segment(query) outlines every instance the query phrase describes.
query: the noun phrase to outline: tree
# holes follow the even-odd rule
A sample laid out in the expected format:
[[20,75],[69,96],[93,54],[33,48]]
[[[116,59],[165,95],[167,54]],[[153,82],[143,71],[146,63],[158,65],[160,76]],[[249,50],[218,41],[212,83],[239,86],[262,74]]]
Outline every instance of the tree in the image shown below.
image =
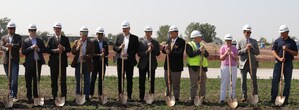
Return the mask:
[[196,30],[200,31],[203,36],[202,36],[204,41],[208,43],[211,42],[215,39],[216,39],[216,34],[215,29],[217,28],[213,25],[207,23],[201,24],[197,22],[194,22],[190,23],[187,27],[185,31],[186,37],[187,35],[186,39],[190,39],[190,35],[193,30]]
[[261,37],[259,41],[263,43],[267,43],[267,39],[265,37]]
[[159,31],[157,31],[157,39],[159,43],[160,41],[160,43],[167,40],[168,36],[168,32],[170,27],[169,25],[163,25],[159,27]]
[[7,25],[9,21],[10,23],[10,19],[7,17],[3,17],[5,18],[1,18],[0,21],[0,38],[5,35],[7,35]]
[[294,36],[290,37],[294,40],[298,40],[296,36]]
[[117,36],[112,34],[113,33],[108,33],[107,37],[108,41],[108,43],[114,43],[116,39]]
[[49,41],[48,40],[49,36],[50,33],[46,31],[43,32],[39,31],[37,32],[37,36],[43,40],[45,42]]

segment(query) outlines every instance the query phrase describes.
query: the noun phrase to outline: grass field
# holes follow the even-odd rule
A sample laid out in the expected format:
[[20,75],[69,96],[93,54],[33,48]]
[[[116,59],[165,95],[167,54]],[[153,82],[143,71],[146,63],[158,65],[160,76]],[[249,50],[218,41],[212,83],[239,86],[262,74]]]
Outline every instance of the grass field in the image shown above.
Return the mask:
[[[133,98],[134,102],[130,102],[125,105],[123,105],[116,101],[118,97],[117,88],[117,77],[106,77],[105,84],[106,85],[105,90],[108,94],[109,102],[105,105],[100,105],[98,99],[93,98],[91,102],[85,103],[84,106],[77,106],[74,101],[75,97],[75,90],[74,92],[75,84],[75,77],[67,77],[68,90],[67,101],[64,107],[55,107],[54,102],[50,102],[51,95],[50,78],[49,76],[42,76],[40,86],[41,90],[40,92],[45,98],[45,105],[42,107],[34,107],[37,109],[137,109],[141,110],[148,109],[178,109],[176,110],[185,109],[208,109],[206,110],[215,109],[230,109],[229,105],[222,105],[218,104],[219,97],[220,79],[207,79],[207,90],[206,99],[208,102],[207,104],[199,107],[194,106],[192,102],[189,101],[189,79],[185,78],[181,79],[181,94],[180,100],[182,101],[176,103],[175,107],[170,107],[166,106],[164,99],[164,94],[165,86],[163,78],[156,78],[155,97],[155,102],[151,105],[147,105],[144,103],[138,102],[139,98],[138,77],[133,79],[134,84],[133,87]],[[270,100],[271,79],[259,79],[258,81],[260,102],[257,107],[249,103],[239,103],[238,109],[299,109],[299,87],[299,80],[293,80],[292,82],[290,99],[289,100],[290,104],[282,107],[272,107],[270,103],[267,102]],[[18,96],[20,100],[14,104],[14,108],[19,109],[28,109],[32,108],[32,104],[27,104],[25,82],[24,76],[19,76],[19,91]],[[7,81],[4,76],[0,76],[1,90],[0,88],[1,97],[4,97],[7,93]],[[241,97],[240,86],[240,78],[237,81],[237,93],[238,101]],[[4,107],[1,99],[0,104],[0,109]],[[251,83],[248,83],[248,88],[251,92]]]

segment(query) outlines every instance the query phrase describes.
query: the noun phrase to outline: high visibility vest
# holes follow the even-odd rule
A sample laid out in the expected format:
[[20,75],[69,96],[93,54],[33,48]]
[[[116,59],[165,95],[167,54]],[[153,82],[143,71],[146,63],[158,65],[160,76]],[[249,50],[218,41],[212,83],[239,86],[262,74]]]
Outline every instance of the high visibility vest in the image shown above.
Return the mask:
[[[201,55],[202,54],[200,54],[193,57],[189,57],[187,54],[187,62],[189,66],[200,66],[206,67],[208,66],[208,62],[207,58],[203,56],[203,61],[201,66]],[[193,51],[196,50],[198,50],[199,49],[194,41],[189,42],[187,43],[192,47]],[[205,44],[201,43],[200,42],[200,46],[202,46]]]

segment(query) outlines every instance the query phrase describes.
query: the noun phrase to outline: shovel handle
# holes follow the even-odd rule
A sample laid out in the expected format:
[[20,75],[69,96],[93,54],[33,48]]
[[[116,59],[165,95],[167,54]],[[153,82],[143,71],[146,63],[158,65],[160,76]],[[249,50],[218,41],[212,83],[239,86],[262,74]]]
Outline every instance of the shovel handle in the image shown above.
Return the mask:
[[[104,82],[103,84],[104,74],[104,57],[102,56],[102,58],[101,57],[102,61],[101,60],[102,66],[101,65],[102,70],[102,74],[101,78],[102,82],[102,92],[103,94]],[[102,54],[103,56],[104,55],[104,51],[102,51]]]
[[83,60],[82,56],[83,54],[82,50],[83,46],[81,46],[80,49],[79,58],[80,56],[79,60],[80,58],[80,94],[82,95],[83,94],[82,87],[82,77],[83,69],[82,71],[83,65]]
[[252,77],[253,79],[252,72],[252,67],[251,56],[251,52],[249,49],[247,53],[248,53],[249,69],[251,71],[249,72],[250,74],[252,86],[251,84],[252,94],[253,95],[254,94],[253,81]]
[[[280,91],[280,96],[282,96],[282,86],[284,74],[284,62],[282,62],[281,69],[281,74],[280,81],[280,85],[279,90],[280,88],[279,93]],[[283,47],[283,58],[285,58],[285,50]]]
[[121,88],[123,94],[124,92],[124,56],[122,54],[125,54],[124,53],[124,49],[122,49],[122,52],[121,56],[122,60],[122,66],[121,70],[122,68],[121,80],[122,78],[121,83],[122,87]]
[[11,62],[11,49],[9,49],[9,53],[8,64],[8,99],[10,97],[10,93],[11,89],[10,90],[10,85],[11,81],[10,83],[11,79],[10,81],[11,73],[11,65],[12,67]]
[[171,92],[170,83],[170,67],[169,58],[169,54],[167,54],[166,58],[167,56],[167,77],[168,81],[167,79],[168,83],[168,95],[171,96]]

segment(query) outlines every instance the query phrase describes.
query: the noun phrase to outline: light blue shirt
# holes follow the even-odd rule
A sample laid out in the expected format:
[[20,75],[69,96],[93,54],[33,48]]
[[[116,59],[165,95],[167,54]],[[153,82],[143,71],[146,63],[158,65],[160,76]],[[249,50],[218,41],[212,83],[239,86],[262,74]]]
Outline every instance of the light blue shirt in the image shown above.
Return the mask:
[[99,40],[98,39],[98,43],[100,50],[100,54],[102,51],[103,45],[103,41]]
[[[37,41],[36,38],[29,37],[31,41],[32,45],[37,45]],[[34,58],[35,60],[39,60],[39,57],[37,51],[39,50],[35,51],[34,52]]]

